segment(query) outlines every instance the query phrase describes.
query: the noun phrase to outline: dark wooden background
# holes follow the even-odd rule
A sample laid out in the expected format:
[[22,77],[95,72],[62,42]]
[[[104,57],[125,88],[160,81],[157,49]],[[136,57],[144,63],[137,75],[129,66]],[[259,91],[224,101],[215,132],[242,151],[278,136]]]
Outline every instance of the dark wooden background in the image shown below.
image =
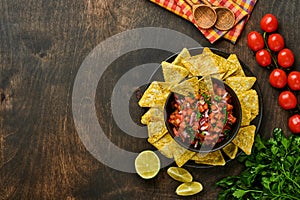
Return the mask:
[[[279,18],[279,32],[284,36],[287,46],[295,52],[295,66],[299,70],[300,35],[300,17],[299,12],[300,2],[296,0],[283,1],[271,0],[258,2],[238,42],[234,45],[223,39],[211,45],[193,25],[173,14],[146,0],[57,0],[53,1],[39,0],[1,0],[0,5],[0,162],[0,199],[125,199],[180,199],[174,192],[178,183],[169,178],[164,168],[153,180],[143,180],[135,174],[120,172],[101,164],[87,151],[79,138],[73,122],[71,105],[72,88],[77,71],[85,58],[97,44],[118,33],[135,28],[146,27],[163,27],[181,32],[191,37],[203,46],[211,46],[227,52],[237,54],[240,59],[248,65],[256,76],[262,91],[264,103],[263,119],[260,134],[269,137],[274,127],[282,127],[286,134],[290,134],[287,125],[287,118],[291,114],[279,108],[277,101],[279,91],[271,88],[268,82],[269,71],[258,66],[247,45],[247,34],[252,30],[260,30],[259,21],[264,14],[272,13]],[[129,137],[116,137],[119,128],[106,117],[105,112],[109,113],[109,99],[113,84],[126,70],[108,70],[97,91],[97,108],[99,119],[106,133],[113,142],[136,152],[148,147],[144,139],[128,144]],[[195,179],[203,183],[205,191],[189,199],[216,199],[218,188],[214,185],[216,181],[225,176],[237,174],[242,170],[242,166],[235,160],[225,166],[206,169],[197,169],[189,168]],[[134,53],[113,64],[115,67],[126,61],[127,71],[132,66],[141,63],[147,51]],[[160,53],[151,57],[158,63],[171,54]]]

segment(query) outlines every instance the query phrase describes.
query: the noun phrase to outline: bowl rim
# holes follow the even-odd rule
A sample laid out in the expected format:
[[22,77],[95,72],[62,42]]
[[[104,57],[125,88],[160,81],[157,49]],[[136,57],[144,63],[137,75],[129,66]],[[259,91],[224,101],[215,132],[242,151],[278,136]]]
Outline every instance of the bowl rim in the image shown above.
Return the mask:
[[[222,80],[212,77],[211,76],[212,81],[222,82],[220,83],[224,84],[224,86],[227,92],[230,93],[231,97],[236,104],[237,105],[233,108],[238,111],[238,116],[235,115],[236,119],[237,117],[237,121],[234,125],[234,130],[231,129],[231,136],[222,143],[223,142],[216,143],[216,145],[212,148],[204,148],[204,149],[200,147],[199,149],[193,148],[192,149],[191,145],[188,146],[187,144],[176,138],[174,133],[168,121],[168,117],[169,115],[167,111],[167,107],[170,102],[170,98],[175,94],[175,92],[171,92],[168,96],[164,105],[164,120],[166,127],[168,131],[172,137],[177,143],[178,144],[188,150],[199,153],[207,153],[214,152],[218,150],[220,150],[229,144],[236,136],[241,126],[242,116],[242,110],[240,102],[236,93],[233,89]],[[188,79],[193,77],[188,77],[184,79],[181,82]],[[200,76],[197,76],[198,80]]]

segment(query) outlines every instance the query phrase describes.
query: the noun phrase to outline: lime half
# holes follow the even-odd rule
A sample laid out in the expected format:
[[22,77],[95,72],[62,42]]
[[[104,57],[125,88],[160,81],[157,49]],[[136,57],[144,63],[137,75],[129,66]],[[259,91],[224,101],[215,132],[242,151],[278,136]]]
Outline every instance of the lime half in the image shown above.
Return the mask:
[[192,176],[186,169],[178,167],[171,167],[169,168],[168,168],[167,172],[169,176],[178,181],[183,182],[192,182],[193,178]]
[[160,160],[158,156],[154,152],[149,150],[145,150],[138,155],[135,160],[135,168],[138,175],[145,179],[149,179],[155,177],[158,173],[160,169]]
[[188,183],[183,183],[177,187],[176,192],[177,195],[183,196],[187,196],[196,194],[203,190],[203,187],[201,183],[197,182],[186,182]]

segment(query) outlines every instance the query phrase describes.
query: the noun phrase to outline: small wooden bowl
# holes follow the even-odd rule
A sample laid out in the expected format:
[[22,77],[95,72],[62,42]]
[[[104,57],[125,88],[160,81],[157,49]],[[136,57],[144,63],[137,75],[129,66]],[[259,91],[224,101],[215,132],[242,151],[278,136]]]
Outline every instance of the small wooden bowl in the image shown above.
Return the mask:
[[217,15],[217,20],[215,24],[215,27],[220,30],[228,30],[232,28],[234,26],[235,22],[235,17],[234,13],[227,8],[223,7],[222,8],[218,7],[214,9],[216,10]]
[[208,29],[215,25],[217,21],[217,15],[216,11],[209,6],[205,5],[196,5],[198,6],[193,6],[193,15],[197,25],[201,28],[206,29]]

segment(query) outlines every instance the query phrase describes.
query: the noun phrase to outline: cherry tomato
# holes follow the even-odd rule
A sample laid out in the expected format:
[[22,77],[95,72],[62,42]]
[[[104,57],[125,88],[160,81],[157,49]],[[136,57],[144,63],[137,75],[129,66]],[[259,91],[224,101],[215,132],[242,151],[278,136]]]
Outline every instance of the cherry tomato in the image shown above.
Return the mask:
[[248,45],[251,50],[256,51],[257,51],[263,48],[264,46],[264,40],[261,34],[256,31],[252,31],[248,34],[247,41]]
[[284,71],[280,69],[274,69],[271,73],[269,77],[269,81],[272,86],[276,88],[283,88],[287,83],[287,76],[285,72],[286,71]]
[[289,128],[291,131],[292,132],[296,134],[299,134],[300,132],[300,115],[298,114],[296,114],[292,116],[289,119],[288,124]]
[[295,108],[297,104],[297,99],[296,97],[292,92],[288,91],[284,91],[279,95],[278,102],[279,100],[279,104],[283,109],[287,110]]
[[277,52],[283,49],[285,44],[284,42],[284,38],[279,34],[277,33],[273,33],[275,34],[271,34],[268,38],[268,45],[271,50]]
[[296,71],[292,71],[288,76],[288,84],[291,89],[296,91],[300,90],[300,72]]
[[286,68],[291,67],[294,63],[294,56],[293,52],[289,49],[287,48],[285,48],[281,50],[278,54],[278,63],[281,67]]
[[278,21],[276,17],[274,15],[270,14],[267,14],[261,19],[260,24],[261,29],[265,31],[266,32],[273,32],[277,30],[278,26]]
[[256,60],[259,65],[263,67],[265,67],[271,64],[271,56],[269,52],[265,49],[262,49],[256,52]]

